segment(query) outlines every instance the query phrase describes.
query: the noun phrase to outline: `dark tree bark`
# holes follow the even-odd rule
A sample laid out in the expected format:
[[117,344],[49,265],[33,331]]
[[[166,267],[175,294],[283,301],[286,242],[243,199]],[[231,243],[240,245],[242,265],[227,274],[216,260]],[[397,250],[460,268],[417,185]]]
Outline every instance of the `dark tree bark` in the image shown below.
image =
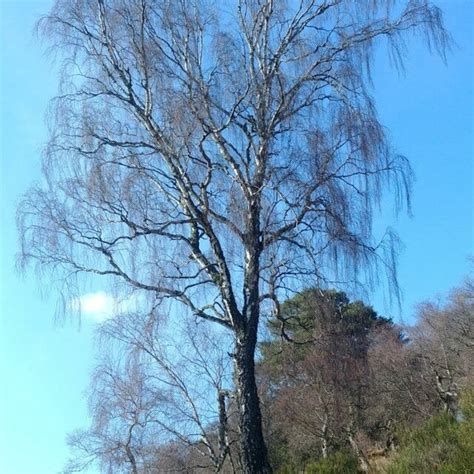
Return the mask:
[[243,340],[242,343],[237,343],[236,348],[235,361],[238,392],[237,401],[239,405],[239,424],[244,471],[246,474],[255,473],[267,473],[271,472],[267,456],[267,449],[264,440],[262,430],[262,419],[255,375],[254,364],[254,343]]

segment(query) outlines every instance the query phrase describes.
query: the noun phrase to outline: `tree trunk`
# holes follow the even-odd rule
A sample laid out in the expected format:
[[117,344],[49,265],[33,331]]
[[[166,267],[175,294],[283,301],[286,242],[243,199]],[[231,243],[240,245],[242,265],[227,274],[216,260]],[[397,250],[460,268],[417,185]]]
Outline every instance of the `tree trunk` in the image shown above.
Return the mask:
[[359,462],[359,469],[363,472],[369,472],[369,465],[366,457],[362,450],[359,447],[355,439],[356,429],[355,431],[354,414],[354,409],[351,403],[349,406],[349,425],[347,428],[347,438],[348,442],[354,453],[357,457]]
[[238,339],[236,346],[235,360],[236,370],[236,382],[238,394],[237,400],[239,405],[240,446],[242,454],[243,470],[244,474],[264,474],[271,473],[272,471],[268,461],[267,450],[263,436],[261,412],[255,377],[255,368],[254,361],[255,343],[248,341],[246,337],[243,341]]
[[446,388],[443,387],[443,378],[438,373],[436,376],[437,392],[443,403],[443,407],[445,412],[449,414],[457,420],[458,420],[460,416],[459,405],[459,398],[457,386],[453,380],[448,370],[449,380]]
[[259,296],[260,266],[260,257],[262,249],[259,221],[260,203],[259,196],[255,195],[250,207],[250,216],[247,228],[246,241],[244,288],[244,303],[239,325],[236,329],[235,356],[235,381],[237,388],[237,399],[239,410],[240,445],[242,456],[243,470],[244,474],[266,474],[272,472],[268,459],[267,450],[263,435],[262,419],[255,375],[255,364],[254,360],[259,320],[260,305]]
[[218,444],[219,452],[215,472],[220,472],[222,466],[229,451],[229,446],[227,437],[228,429],[228,423],[226,405],[226,397],[228,396],[228,392],[224,390],[219,390],[217,399],[218,403],[219,416],[218,435]]
[[322,434],[322,446],[321,453],[323,458],[327,458],[328,456],[329,443],[328,442],[328,429],[327,420],[326,420],[323,425]]
[[131,465],[131,468],[132,474],[138,474],[137,466],[135,457],[132,451],[128,445],[127,444],[126,449],[127,456]]

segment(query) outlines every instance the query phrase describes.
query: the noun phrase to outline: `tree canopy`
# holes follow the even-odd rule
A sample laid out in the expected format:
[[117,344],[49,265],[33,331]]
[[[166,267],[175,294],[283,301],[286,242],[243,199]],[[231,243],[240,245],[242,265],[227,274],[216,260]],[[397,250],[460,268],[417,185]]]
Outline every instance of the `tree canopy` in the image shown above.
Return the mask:
[[254,371],[261,311],[273,311],[280,319],[281,302],[304,286],[370,282],[385,274],[396,289],[396,235],[389,230],[380,242],[372,233],[373,213],[386,189],[396,205],[409,204],[411,173],[408,161],[393,149],[378,118],[370,87],[370,69],[377,47],[386,47],[397,65],[403,61],[408,33],[418,33],[443,56],[449,41],[439,9],[427,0],[338,0],[283,2],[271,0],[237,0],[224,4],[203,0],[95,0],[57,0],[38,26],[62,62],[61,88],[51,107],[51,134],[44,158],[44,182],[31,188],[19,206],[18,219],[22,242],[21,263],[35,262],[41,271],[50,269],[64,287],[77,291],[87,277],[104,277],[118,286],[117,292],[135,291],[147,294],[150,306],[179,320],[189,317],[221,325],[232,333],[241,452],[244,473],[270,472],[262,430],[260,405]]

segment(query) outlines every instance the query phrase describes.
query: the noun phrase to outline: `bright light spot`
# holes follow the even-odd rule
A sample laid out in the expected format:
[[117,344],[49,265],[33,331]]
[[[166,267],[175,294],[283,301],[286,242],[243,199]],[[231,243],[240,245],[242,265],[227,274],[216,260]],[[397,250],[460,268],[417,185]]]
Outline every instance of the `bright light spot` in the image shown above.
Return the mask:
[[136,310],[137,306],[137,298],[132,295],[128,298],[118,299],[110,294],[103,291],[97,291],[99,292],[87,293],[71,300],[70,304],[71,310],[80,311],[83,316],[92,321],[99,323],[101,323],[119,314],[124,312]]

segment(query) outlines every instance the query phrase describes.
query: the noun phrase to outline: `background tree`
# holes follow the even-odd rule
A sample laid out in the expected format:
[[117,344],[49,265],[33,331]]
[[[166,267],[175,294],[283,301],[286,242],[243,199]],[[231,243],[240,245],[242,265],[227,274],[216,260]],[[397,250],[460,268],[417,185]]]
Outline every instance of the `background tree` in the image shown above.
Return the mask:
[[460,389],[468,387],[473,381],[472,377],[474,370],[474,294],[472,280],[467,280],[463,286],[453,290],[447,303],[443,305],[427,302],[421,305],[418,310],[418,320],[417,325],[409,331],[413,338],[412,350],[419,358],[423,366],[423,373],[429,390],[436,394],[436,398],[442,405],[444,410],[455,416],[459,416],[458,408]]
[[[393,325],[390,320],[378,316],[373,309],[359,301],[351,302],[344,292],[314,289],[305,291],[281,305],[280,321],[274,319],[268,322],[274,337],[262,344],[262,360],[259,366],[267,391],[265,399],[269,405],[269,417],[276,431],[271,435],[276,449],[289,450],[297,463],[310,453],[316,453],[323,457],[342,448],[349,447],[364,464],[364,457],[356,439],[357,433],[370,432],[370,413],[373,408],[372,382],[368,358],[369,350],[375,339],[375,335],[379,330],[393,331]],[[278,338],[280,324],[287,326],[289,342]],[[283,443],[274,442],[279,438]]]
[[[231,451],[232,434],[229,428],[228,418],[233,417],[230,389],[232,378],[227,352],[226,337],[222,335],[218,343],[203,327],[165,328],[162,319],[156,315],[123,314],[105,323],[100,329],[100,345],[108,349],[94,373],[89,399],[92,424],[88,429],[75,432],[68,437],[73,456],[65,472],[77,472],[85,469],[95,461],[107,472],[169,472],[183,469],[189,472],[218,472],[225,468],[227,472],[236,472],[238,460],[233,459],[236,450]],[[158,324],[161,338],[155,337]]]
[[421,423],[436,412],[436,404],[433,398],[432,393],[427,384],[422,362],[419,356],[411,350],[411,341],[407,338],[406,333],[396,328],[381,328],[374,335],[374,339],[368,353],[368,360],[371,378],[370,382],[371,408],[368,414],[369,418],[370,434],[373,440],[378,442],[380,447],[384,452],[396,449],[396,430],[401,426]]
[[[351,449],[362,470],[375,469],[375,464],[397,449],[403,433],[426,422],[426,429],[433,429],[441,423],[453,447],[469,457],[469,443],[464,447],[464,441],[458,446],[452,430],[458,430],[452,425],[466,417],[458,403],[462,393],[466,395],[464,407],[468,407],[474,372],[474,349],[472,343],[474,321],[472,281],[468,279],[463,286],[452,291],[445,304],[426,303],[420,306],[416,324],[403,328],[376,314],[372,308],[359,301],[351,302],[342,291],[315,289],[307,290],[281,304],[280,317],[268,319],[269,335],[261,345],[262,357],[257,367],[263,398],[265,429],[273,465],[281,472],[303,469],[310,466],[316,470],[324,468],[317,461],[320,457],[335,466],[340,460],[352,461],[343,450]],[[438,419],[441,409],[448,415]],[[470,432],[469,424],[459,432]]]
[[[89,398],[90,409],[93,421],[89,430],[79,430],[68,435],[68,443],[73,453],[64,472],[70,473],[83,471],[96,461],[104,472],[130,473],[137,474],[146,462],[148,437],[150,429],[150,423],[159,406],[166,400],[165,395],[150,391],[145,384],[146,377],[138,364],[129,363],[126,369],[108,357],[96,368]],[[155,436],[160,432],[156,429]]]
[[288,290],[299,290],[302,282],[318,285],[334,278],[354,281],[384,271],[395,284],[393,233],[379,243],[371,236],[372,213],[386,185],[398,204],[406,197],[410,184],[408,162],[391,150],[367,86],[375,47],[384,39],[396,63],[402,59],[407,31],[420,32],[443,55],[447,40],[439,10],[426,0],[395,2],[391,0],[340,0],[281,2],[270,0],[238,0],[221,8],[207,1],[99,0],[92,2],[58,0],[39,26],[63,60],[62,89],[53,104],[51,138],[44,157],[45,183],[32,188],[19,207],[19,226],[22,239],[22,263],[35,260],[41,269],[50,268],[74,289],[83,279],[81,275],[103,276],[146,293],[163,304],[172,301],[176,319],[186,314],[225,326],[232,334],[244,472],[270,472],[261,427],[261,414],[254,374],[254,357],[262,305],[273,305],[278,316],[280,300]]

